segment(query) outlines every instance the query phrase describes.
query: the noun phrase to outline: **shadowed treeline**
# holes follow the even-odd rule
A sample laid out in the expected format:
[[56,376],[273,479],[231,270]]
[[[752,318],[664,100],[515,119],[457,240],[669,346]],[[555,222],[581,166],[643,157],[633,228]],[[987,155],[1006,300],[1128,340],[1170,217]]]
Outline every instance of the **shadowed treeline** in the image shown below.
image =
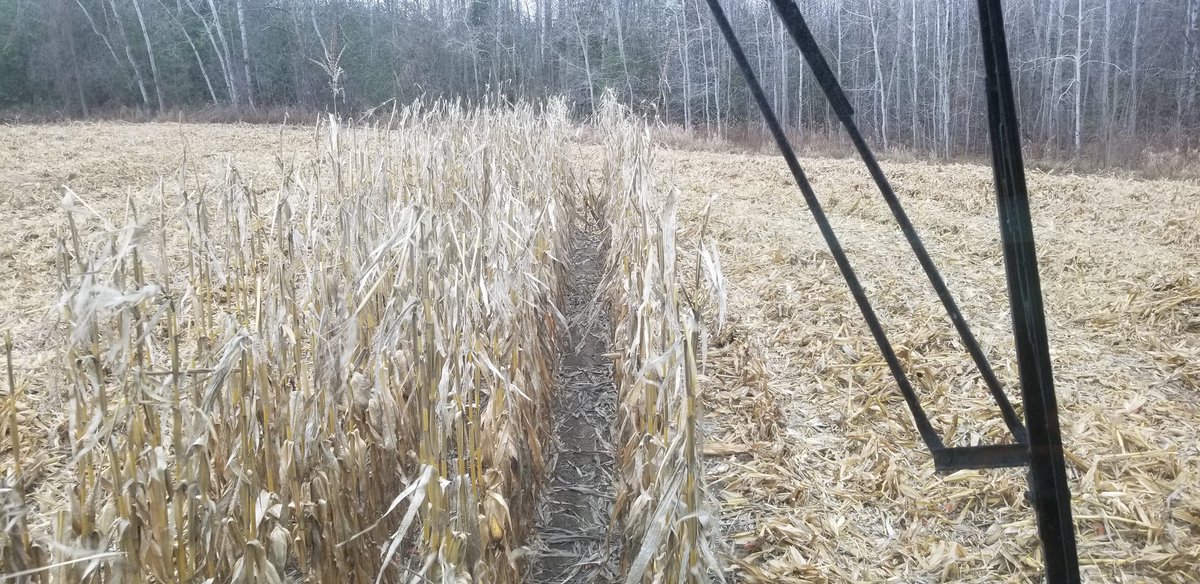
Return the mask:
[[[404,105],[419,97],[479,98],[496,93],[529,99],[565,94],[577,115],[594,113],[601,94],[608,88],[626,105],[695,134],[726,138],[757,134],[759,118],[702,1],[675,0],[0,0],[0,105],[9,120],[91,117],[274,120],[303,111],[364,112],[395,99]],[[1008,0],[1005,6],[1025,137],[1034,155],[1089,160],[1098,165],[1142,165],[1150,151],[1191,152],[1200,122],[1200,0]],[[799,4],[876,146],[943,158],[984,153],[985,120],[974,0],[839,0]],[[780,117],[800,135],[821,137],[837,127],[831,111],[766,1],[725,0],[725,6]]]

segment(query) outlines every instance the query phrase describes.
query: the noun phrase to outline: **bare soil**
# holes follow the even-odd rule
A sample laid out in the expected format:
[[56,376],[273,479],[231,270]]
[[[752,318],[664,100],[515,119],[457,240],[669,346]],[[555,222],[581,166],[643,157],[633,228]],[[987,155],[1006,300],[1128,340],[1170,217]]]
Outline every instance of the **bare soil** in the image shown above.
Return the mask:
[[566,315],[570,323],[571,339],[558,375],[554,420],[555,448],[547,466],[549,480],[538,515],[539,553],[533,580],[540,584],[611,582],[617,579],[617,539],[610,528],[615,492],[613,478],[614,451],[611,434],[617,403],[611,359],[607,357],[608,317],[596,298],[603,271],[603,258],[600,238],[594,233],[578,233],[573,243]]

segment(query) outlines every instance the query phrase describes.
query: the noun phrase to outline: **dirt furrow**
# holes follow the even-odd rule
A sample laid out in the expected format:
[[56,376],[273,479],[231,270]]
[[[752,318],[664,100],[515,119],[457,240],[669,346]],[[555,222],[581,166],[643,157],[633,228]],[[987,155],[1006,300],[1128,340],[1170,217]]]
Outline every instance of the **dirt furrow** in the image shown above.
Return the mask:
[[557,403],[554,415],[555,447],[548,465],[549,480],[538,515],[539,555],[534,564],[533,581],[542,584],[613,582],[617,575],[616,538],[612,537],[609,528],[614,497],[612,426],[617,402],[611,362],[606,356],[609,325],[606,311],[593,303],[604,270],[599,237],[591,233],[576,235],[572,251],[572,275],[568,286],[567,307],[571,338],[558,375]]

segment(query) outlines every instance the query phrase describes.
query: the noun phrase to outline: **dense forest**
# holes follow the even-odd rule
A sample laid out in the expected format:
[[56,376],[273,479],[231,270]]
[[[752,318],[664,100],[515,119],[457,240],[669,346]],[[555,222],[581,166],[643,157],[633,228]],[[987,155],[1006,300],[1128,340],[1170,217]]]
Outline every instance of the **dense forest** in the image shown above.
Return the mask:
[[[702,0],[0,0],[0,109],[72,117],[133,110],[150,114],[210,108],[246,113],[281,108],[358,113],[388,102],[440,97],[474,100],[490,95],[535,99],[566,94],[581,115],[591,112],[605,90],[666,123],[717,136],[756,130],[758,115]],[[1200,139],[1200,0],[1010,0],[1004,4],[1026,141],[1037,150],[1066,156],[1119,156],[1135,144],[1191,151]],[[975,0],[798,0],[875,145],[945,156],[981,151],[984,138],[982,80]],[[724,4],[778,112],[802,135],[820,135],[837,123],[801,59],[765,0],[724,0]]]

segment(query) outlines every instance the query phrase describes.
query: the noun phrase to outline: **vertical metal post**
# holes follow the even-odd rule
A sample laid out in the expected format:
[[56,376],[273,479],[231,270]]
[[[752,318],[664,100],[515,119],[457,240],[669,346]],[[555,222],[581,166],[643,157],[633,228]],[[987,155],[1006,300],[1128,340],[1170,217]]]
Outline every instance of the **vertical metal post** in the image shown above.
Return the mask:
[[1004,26],[1001,0],[978,0],[980,27],[983,44],[991,150],[1017,359],[1029,438],[1030,488],[1045,560],[1046,579],[1049,584],[1074,584],[1081,581],[1057,408],[1030,212]]

